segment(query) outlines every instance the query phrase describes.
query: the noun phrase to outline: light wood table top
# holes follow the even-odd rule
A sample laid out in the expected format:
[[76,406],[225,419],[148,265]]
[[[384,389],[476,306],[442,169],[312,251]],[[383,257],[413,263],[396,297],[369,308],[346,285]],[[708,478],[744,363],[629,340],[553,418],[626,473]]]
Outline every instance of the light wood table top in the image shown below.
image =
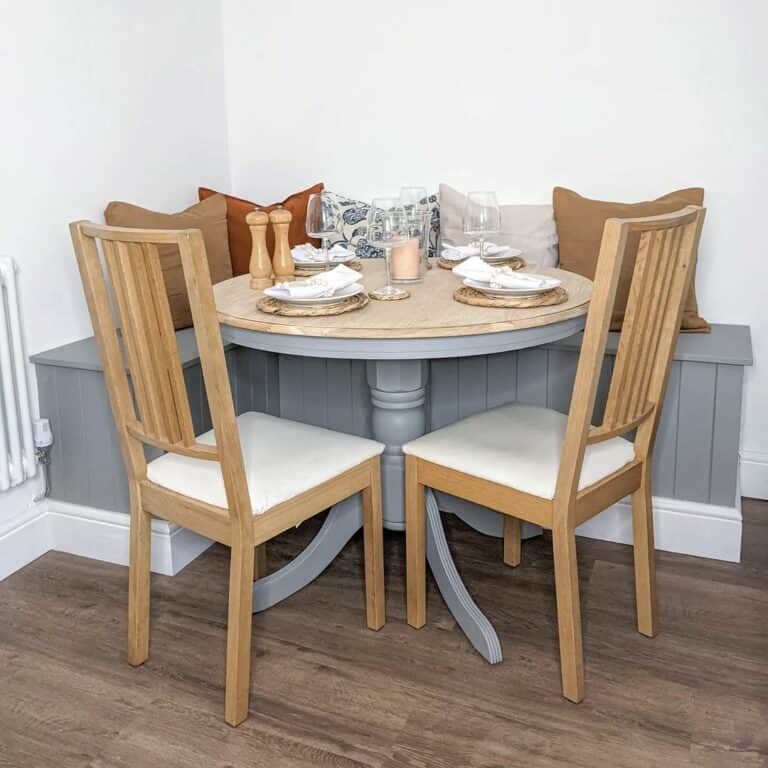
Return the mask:
[[[243,275],[214,285],[214,292],[220,322],[227,326],[265,333],[344,339],[416,339],[467,336],[535,328],[586,315],[593,283],[587,278],[560,269],[540,269],[540,273],[558,277],[569,294],[568,302],[555,306],[510,309],[469,306],[453,300],[453,293],[463,282],[450,271],[436,267],[428,272],[423,283],[405,286],[411,293],[410,298],[399,301],[371,301],[363,309],[338,316],[296,317],[281,317],[260,312],[255,305],[263,293],[249,288],[249,275]],[[362,282],[368,291],[385,284],[383,259],[363,260]]]

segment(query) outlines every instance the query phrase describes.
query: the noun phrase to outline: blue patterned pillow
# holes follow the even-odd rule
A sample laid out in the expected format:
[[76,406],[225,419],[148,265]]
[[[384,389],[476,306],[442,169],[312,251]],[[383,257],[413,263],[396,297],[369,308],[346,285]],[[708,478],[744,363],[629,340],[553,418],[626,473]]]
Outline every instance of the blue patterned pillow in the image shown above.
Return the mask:
[[426,204],[431,213],[430,223],[429,244],[429,249],[428,256],[433,257],[438,256],[438,244],[440,232],[440,207],[438,195],[431,195],[427,198],[422,200],[420,204]]
[[[325,199],[338,211],[341,224],[340,231],[329,237],[329,246],[338,243],[355,249],[359,258],[374,258],[383,256],[381,249],[370,246],[367,241],[367,217],[371,205],[367,203],[343,196],[326,189],[323,193]],[[428,205],[431,212],[431,226],[429,240],[429,256],[437,256],[437,252],[440,224],[440,213],[438,195],[432,195],[421,202]]]
[[338,213],[341,224],[340,230],[329,237],[328,241],[331,246],[338,243],[356,250],[358,257],[363,258],[372,258],[382,256],[380,250],[369,246],[366,241],[367,229],[367,218],[370,206],[366,203],[349,198],[325,189],[323,196]]

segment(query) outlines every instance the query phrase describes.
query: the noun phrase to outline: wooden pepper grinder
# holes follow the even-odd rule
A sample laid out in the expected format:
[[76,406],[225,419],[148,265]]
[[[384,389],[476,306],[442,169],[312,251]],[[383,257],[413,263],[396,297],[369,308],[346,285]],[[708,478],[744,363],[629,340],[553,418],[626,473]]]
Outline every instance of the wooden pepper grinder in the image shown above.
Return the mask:
[[279,208],[269,213],[269,219],[273,226],[275,245],[272,262],[276,282],[294,280],[295,266],[289,244],[289,226],[293,215],[287,210]]
[[274,282],[272,278],[272,265],[266,243],[266,231],[269,220],[269,216],[265,211],[255,210],[246,214],[246,222],[250,228],[252,243],[251,257],[249,263],[250,289],[259,290],[272,286]]

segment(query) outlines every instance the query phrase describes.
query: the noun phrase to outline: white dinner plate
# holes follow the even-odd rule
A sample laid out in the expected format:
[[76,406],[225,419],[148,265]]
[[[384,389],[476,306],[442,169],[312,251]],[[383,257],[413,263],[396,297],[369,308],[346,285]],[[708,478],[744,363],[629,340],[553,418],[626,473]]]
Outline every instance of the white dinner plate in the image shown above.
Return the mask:
[[508,260],[512,258],[521,256],[523,252],[521,250],[510,247],[494,255],[487,255],[482,258],[488,263],[494,263]]
[[[521,250],[507,246],[503,246],[497,252],[492,255],[487,254],[483,260],[489,263],[493,263],[507,260],[512,258],[521,256],[523,252]],[[441,253],[441,257],[448,261],[459,263],[473,256],[479,256],[479,248],[476,252],[466,256],[455,257],[450,254],[451,248],[444,248]]]
[[489,283],[485,283],[469,278],[465,278],[463,282],[466,286],[471,287],[489,296],[500,297],[530,296],[545,292],[561,285],[561,281],[559,279],[546,276],[537,276],[535,277],[540,277],[544,282],[541,286],[537,287],[506,288],[502,287],[491,287]]
[[357,282],[351,285],[339,290],[331,296],[306,298],[290,297],[284,289],[280,289],[273,287],[265,289],[264,294],[287,304],[304,305],[313,305],[318,306],[334,304],[352,296],[358,295],[364,291],[363,286]]

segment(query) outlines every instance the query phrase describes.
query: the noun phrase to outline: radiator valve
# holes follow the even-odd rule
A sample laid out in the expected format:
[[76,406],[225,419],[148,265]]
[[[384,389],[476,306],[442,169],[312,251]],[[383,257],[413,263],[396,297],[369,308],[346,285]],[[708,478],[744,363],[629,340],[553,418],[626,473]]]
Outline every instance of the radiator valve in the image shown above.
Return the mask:
[[50,447],[54,443],[49,420],[46,418],[40,418],[33,421],[33,430],[34,444],[37,449],[45,449]]

